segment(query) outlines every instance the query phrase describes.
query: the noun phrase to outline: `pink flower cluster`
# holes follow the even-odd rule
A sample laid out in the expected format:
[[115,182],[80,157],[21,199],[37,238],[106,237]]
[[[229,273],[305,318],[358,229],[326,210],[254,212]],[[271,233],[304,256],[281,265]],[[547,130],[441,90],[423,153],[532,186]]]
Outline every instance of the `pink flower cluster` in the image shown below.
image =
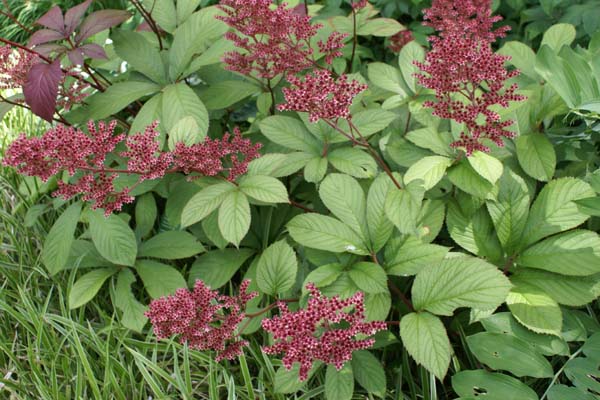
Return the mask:
[[[310,67],[314,64],[313,53],[310,42],[322,25],[310,23],[310,17],[292,8],[287,8],[286,2],[272,8],[272,0],[221,0],[219,7],[227,14],[220,18],[236,31],[226,33],[226,38],[232,41],[239,50],[226,53],[223,61],[227,64],[227,68],[245,75],[251,75],[256,74],[259,78],[271,79],[280,74],[297,73]],[[342,40],[347,36],[338,34],[334,34],[325,42],[318,43],[321,51],[325,53],[327,62],[331,62],[333,58],[340,55],[339,51],[343,46]]]
[[[70,183],[59,180],[59,189],[53,194],[67,199],[82,193],[82,200],[92,202],[92,208],[103,208],[107,215],[122,208],[123,204],[134,202],[134,198],[130,195],[131,187],[117,191],[113,182],[121,174],[135,174],[139,176],[137,184],[145,180],[160,178],[167,173],[182,172],[189,174],[194,173],[211,176],[227,171],[225,176],[232,181],[247,171],[248,163],[259,156],[260,144],[252,144],[250,140],[242,138],[240,130],[236,128],[233,136],[227,133],[220,139],[207,139],[203,142],[189,146],[179,143],[173,152],[162,152],[156,139],[159,134],[156,122],[147,127],[144,132],[127,137],[123,134],[115,135],[116,120],[108,124],[101,122],[97,126],[92,122],[88,123],[88,135],[76,128],[60,125],[47,131],[43,136],[28,138],[23,134],[8,147],[3,164],[17,168],[20,173],[39,177],[45,181],[64,170],[73,178]],[[120,169],[107,165],[107,158],[123,140],[127,150],[115,154],[127,160],[126,168]],[[229,168],[225,167],[224,162],[230,164]]]
[[338,370],[342,368],[344,364],[352,358],[353,351],[371,347],[375,340],[371,338],[358,338],[363,335],[371,336],[378,331],[386,329],[386,323],[381,321],[365,322],[364,295],[360,291],[348,299],[342,300],[338,297],[327,298],[312,284],[308,284],[307,288],[310,294],[307,308],[292,312],[287,307],[285,303],[279,303],[281,314],[270,319],[263,320],[262,325],[265,330],[272,333],[275,343],[263,349],[268,354],[284,353],[283,364],[287,370],[292,368],[294,362],[298,362],[300,366],[300,380],[306,380],[315,359],[335,366]]
[[246,280],[241,284],[238,296],[219,295],[218,291],[212,290],[201,281],[197,280],[192,291],[185,288],[178,289],[174,295],[157,299],[151,302],[145,315],[149,318],[153,326],[154,332],[158,339],[167,338],[178,335],[181,343],[187,343],[191,348],[201,350],[213,350],[217,352],[216,360],[231,359],[242,354],[242,348],[249,343],[240,339],[236,332],[239,324],[245,317],[243,310],[248,301],[256,296],[257,292],[247,293],[248,286],[250,282]]
[[434,0],[431,8],[425,11],[426,22],[440,32],[440,36],[430,38],[432,47],[423,63],[416,63],[424,74],[417,75],[422,86],[435,90],[436,101],[425,102],[426,106],[434,108],[433,114],[443,118],[452,119],[464,125],[466,129],[462,133],[460,139],[452,144],[453,147],[463,147],[468,156],[477,150],[489,152],[490,148],[481,141],[487,138],[499,146],[504,146],[503,137],[513,138],[514,133],[507,129],[514,121],[501,121],[499,114],[489,109],[496,104],[507,108],[510,101],[522,101],[526,97],[516,94],[517,87],[515,83],[506,89],[506,81],[518,75],[518,70],[508,71],[503,64],[510,58],[493,52],[491,45],[497,37],[504,36],[509,27],[492,30],[493,24],[502,18],[491,16],[491,0],[469,0],[458,2],[447,0]]
[[281,112],[287,110],[305,112],[309,113],[309,121],[316,122],[320,119],[336,120],[340,118],[347,119],[351,118],[349,109],[355,96],[368,88],[367,86],[356,81],[349,81],[347,76],[343,75],[336,80],[332,76],[331,71],[318,69],[313,73],[305,76],[303,80],[295,75],[288,78],[293,87],[283,89],[284,95],[287,103],[279,105],[278,108]]
[[388,47],[393,53],[400,53],[401,49],[414,39],[413,33],[409,30],[401,31],[390,37],[390,41]]

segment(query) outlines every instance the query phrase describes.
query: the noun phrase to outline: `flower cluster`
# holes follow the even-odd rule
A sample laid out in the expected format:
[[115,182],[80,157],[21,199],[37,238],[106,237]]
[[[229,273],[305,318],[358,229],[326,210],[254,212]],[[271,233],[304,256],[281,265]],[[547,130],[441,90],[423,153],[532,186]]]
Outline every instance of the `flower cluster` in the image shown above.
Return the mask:
[[327,298],[312,284],[308,284],[307,289],[311,295],[306,308],[291,313],[284,302],[279,304],[281,314],[270,319],[263,320],[262,325],[265,330],[272,333],[275,343],[263,349],[268,354],[284,353],[283,364],[287,370],[291,369],[294,362],[298,362],[300,366],[300,380],[306,380],[315,359],[335,366],[339,370],[351,359],[353,351],[371,347],[375,340],[371,338],[361,338],[362,335],[370,336],[381,330],[386,329],[386,323],[381,321],[365,322],[364,299],[363,293],[359,292],[347,299],[343,300],[338,297]]
[[493,52],[491,45],[496,38],[504,36],[508,28],[504,27],[493,30],[493,24],[502,18],[491,16],[491,0],[470,0],[459,2],[444,0],[434,0],[431,8],[424,13],[429,25],[439,31],[440,36],[430,38],[432,47],[423,63],[416,63],[424,74],[418,75],[420,84],[435,91],[436,100],[424,103],[427,107],[432,107],[434,114],[442,118],[452,119],[464,125],[466,129],[452,146],[464,148],[468,156],[477,150],[489,152],[489,147],[482,143],[482,139],[489,139],[499,146],[503,146],[503,137],[513,137],[514,133],[507,129],[514,122],[500,120],[500,115],[489,108],[495,106],[508,107],[510,101],[522,101],[526,97],[516,94],[517,86],[514,84],[506,89],[506,81],[518,75],[518,70],[508,71],[503,64],[510,58]]
[[[28,138],[23,134],[7,149],[3,164],[17,168],[20,173],[39,177],[44,181],[65,170],[72,178],[69,182],[59,181],[59,189],[53,194],[67,199],[82,193],[82,200],[92,202],[92,208],[103,208],[107,215],[122,208],[123,204],[134,202],[134,198],[129,194],[132,187],[116,190],[114,182],[120,174],[138,174],[138,183],[148,179],[156,179],[173,172],[196,173],[210,177],[225,171],[227,179],[234,181],[239,175],[246,173],[249,162],[259,156],[260,144],[252,144],[250,140],[242,138],[240,130],[236,128],[233,136],[227,133],[220,139],[207,139],[203,142],[188,146],[179,142],[173,152],[162,152],[156,139],[159,134],[156,122],[147,127],[144,132],[127,137],[123,134],[115,135],[116,120],[108,124],[101,122],[97,126],[92,122],[88,123],[88,135],[76,128],[60,125],[47,131],[43,136]],[[107,162],[107,158],[122,141],[127,150],[115,154],[127,160],[125,169],[114,168]],[[224,161],[231,165],[226,168]],[[111,157],[111,163],[116,163]]]
[[[232,41],[239,50],[226,53],[224,60],[228,69],[247,75],[255,74],[264,79],[271,79],[278,75],[288,73],[297,73],[310,67],[315,63],[310,42],[322,25],[310,23],[310,17],[291,8],[287,8],[287,4],[283,3],[273,8],[271,0],[221,0],[219,7],[224,11],[225,16],[218,17],[236,31],[226,33],[227,38]],[[327,62],[331,62],[333,58],[340,54],[339,49],[343,47],[342,38],[339,34],[335,34],[325,42],[319,42],[320,50],[325,53]]]
[[414,39],[413,33],[409,30],[405,30],[397,33],[389,38],[390,41],[388,47],[393,53],[400,53],[403,47],[405,46]]
[[158,339],[167,338],[178,335],[182,343],[187,343],[191,348],[201,350],[213,350],[217,352],[216,360],[231,359],[243,353],[241,349],[249,343],[239,338],[236,333],[239,324],[245,317],[243,310],[248,301],[257,296],[256,292],[246,293],[250,282],[246,280],[241,284],[239,294],[234,296],[219,295],[218,291],[212,290],[201,281],[197,280],[192,291],[185,288],[178,289],[174,295],[157,299],[151,302],[145,315],[149,318],[153,326],[154,332]]
[[355,96],[368,88],[367,86],[356,81],[349,81],[347,76],[343,75],[336,80],[332,76],[331,71],[318,69],[312,74],[306,75],[303,80],[295,75],[288,78],[293,87],[282,89],[287,103],[277,106],[280,111],[287,110],[305,112],[309,113],[309,118],[311,122],[316,122],[320,119],[336,120],[340,118],[347,119],[351,118],[349,109]]

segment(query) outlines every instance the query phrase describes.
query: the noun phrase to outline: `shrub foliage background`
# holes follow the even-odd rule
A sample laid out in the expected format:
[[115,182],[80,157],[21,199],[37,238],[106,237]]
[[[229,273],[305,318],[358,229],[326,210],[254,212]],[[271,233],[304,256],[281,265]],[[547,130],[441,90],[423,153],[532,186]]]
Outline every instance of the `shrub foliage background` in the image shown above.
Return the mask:
[[[10,22],[0,38],[0,109],[7,131],[13,118],[26,109],[46,120],[3,147],[6,194],[3,200],[2,233],[7,283],[0,305],[10,324],[27,325],[25,354],[39,347],[54,351],[70,341],[87,379],[74,383],[57,375],[57,360],[68,360],[60,349],[34,370],[32,383],[9,367],[1,388],[19,397],[62,398],[64,390],[93,398],[183,397],[306,398],[349,399],[366,394],[380,398],[598,399],[600,325],[597,316],[600,276],[598,133],[600,126],[600,39],[597,2],[452,1],[341,1],[273,3],[267,1],[133,0],[129,2],[87,2],[40,8],[35,27],[19,7],[5,0],[1,15]],[[24,266],[34,264],[29,280],[52,279],[53,284],[35,289],[42,298],[25,298]],[[8,364],[21,365],[11,354],[10,329],[3,328],[2,353]],[[88,355],[102,354],[104,369],[89,362]]]

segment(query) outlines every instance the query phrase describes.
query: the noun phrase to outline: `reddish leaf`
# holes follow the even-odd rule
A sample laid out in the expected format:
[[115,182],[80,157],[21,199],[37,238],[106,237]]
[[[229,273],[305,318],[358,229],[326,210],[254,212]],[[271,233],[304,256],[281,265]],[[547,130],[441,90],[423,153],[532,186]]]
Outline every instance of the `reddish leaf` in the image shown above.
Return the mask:
[[28,43],[28,46],[33,46],[53,41],[65,39],[65,35],[61,33],[54,30],[48,29],[42,29],[35,32],[31,37]]
[[63,76],[59,60],[57,58],[52,64],[40,63],[34,65],[29,71],[23,91],[26,103],[30,106],[33,113],[50,122],[52,121],[55,110],[58,92],[59,84]]
[[46,27],[62,33],[64,33],[64,20],[62,12],[59,6],[54,6],[45,14],[37,20],[37,23]]
[[66,54],[73,65],[82,65],[84,64],[84,60],[82,52],[79,48],[78,48],[71,50]]
[[147,21],[144,20],[135,30],[135,31],[140,32],[144,31],[151,32],[153,31]]
[[65,46],[57,44],[51,43],[47,43],[49,44],[44,44],[36,46],[35,47],[35,51],[43,55],[44,56],[49,57],[53,52],[59,54],[65,53],[68,49]]
[[104,30],[117,25],[129,19],[130,15],[127,11],[119,10],[101,10],[88,15],[83,22],[76,37],[77,44],[93,35]]
[[90,58],[97,59],[108,59],[108,57],[104,49],[100,46],[96,44],[87,44],[80,47],[79,48],[83,53],[85,55]]
[[91,4],[93,0],[86,0],[85,2],[69,9],[65,15],[65,27],[66,33],[70,36],[74,32],[75,28],[79,25],[81,21],[83,16]]
[[303,16],[306,16],[306,8],[304,4],[298,4],[297,6],[293,8],[292,12],[295,14]]

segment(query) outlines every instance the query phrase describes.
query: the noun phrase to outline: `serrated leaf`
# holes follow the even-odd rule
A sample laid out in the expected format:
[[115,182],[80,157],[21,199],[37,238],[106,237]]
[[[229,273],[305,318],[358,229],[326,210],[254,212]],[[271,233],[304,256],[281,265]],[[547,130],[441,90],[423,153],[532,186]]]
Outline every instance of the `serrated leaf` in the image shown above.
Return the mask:
[[208,110],[220,110],[231,106],[245,99],[250,96],[260,92],[262,88],[252,83],[236,80],[213,83],[205,90],[200,94],[200,98],[204,103]]
[[218,222],[221,233],[225,239],[237,246],[245,236],[249,229],[251,220],[250,207],[248,200],[245,194],[238,190],[236,190],[228,193],[219,207]]
[[360,290],[366,293],[384,293],[388,292],[387,281],[387,276],[385,270],[380,265],[370,262],[359,262],[352,265],[348,271],[348,274],[352,280]]
[[270,116],[260,122],[260,128],[262,133],[270,140],[275,143],[293,150],[297,150],[307,152],[316,155],[320,155],[322,150],[322,145],[307,129],[301,121],[290,117],[280,116]]
[[325,396],[327,400],[351,400],[354,390],[354,378],[352,369],[348,363],[342,369],[338,371],[335,366],[328,364],[325,377]]
[[283,240],[273,244],[266,249],[260,257],[257,265],[256,276],[256,281],[261,291],[267,294],[275,296],[288,290],[292,287],[295,282],[298,268],[298,264],[296,256],[292,248]]
[[418,363],[422,365],[439,379],[443,380],[448,370],[452,351],[445,327],[439,318],[427,312],[422,313],[411,313],[403,316],[400,322],[400,335],[404,346],[413,359]]
[[306,164],[304,170],[304,178],[307,182],[314,183],[319,183],[324,178],[327,171],[328,161],[326,157],[316,156],[309,160]]
[[385,204],[385,212],[390,221],[396,226],[401,233],[412,234],[416,232],[416,226],[422,203],[424,192],[421,179],[412,182],[400,189],[393,188],[388,191]]
[[537,333],[550,334],[560,336],[562,325],[562,314],[558,305],[553,299],[540,289],[523,283],[517,283],[511,290],[506,299],[507,306],[515,318],[522,324],[529,329]]
[[503,173],[503,166],[501,162],[496,158],[485,153],[480,151],[475,151],[472,155],[467,158],[470,164],[477,173],[493,185],[499,180]]
[[115,306],[122,312],[121,323],[127,328],[137,332],[141,332],[148,319],[144,314],[147,308],[135,298],[131,290],[131,285],[137,280],[130,269],[124,269],[119,272],[115,288]]
[[42,62],[33,65],[27,73],[26,81],[23,87],[23,92],[26,103],[34,114],[51,123],[55,112],[57,100],[59,84],[63,76],[59,58],[53,62],[49,64]]
[[375,85],[381,88],[401,95],[406,96],[405,84],[403,80],[402,75],[399,69],[384,63],[378,62],[368,64],[368,76],[370,81]]
[[552,26],[545,31],[542,40],[541,45],[547,45],[555,51],[558,52],[562,46],[567,46],[571,44],[575,39],[576,35],[576,31],[574,26],[570,24],[564,23],[560,23]]
[[530,176],[538,180],[546,182],[553,178],[556,165],[556,155],[554,147],[547,137],[541,134],[531,134],[518,137],[515,142],[519,162],[524,171]]
[[236,186],[228,182],[221,182],[207,187],[192,196],[185,206],[181,214],[181,226],[186,227],[194,224],[205,218],[220,206],[229,193],[236,190]]
[[353,357],[351,363],[354,376],[357,382],[366,390],[371,393],[383,398],[386,391],[387,382],[385,372],[379,360],[370,352],[366,350],[358,350],[353,353]]
[[373,251],[378,252],[386,244],[393,232],[394,226],[391,221],[387,218],[385,211],[385,204],[388,192],[392,189],[393,184],[390,178],[386,174],[381,174],[374,180],[369,189],[367,197],[367,202],[366,217],[371,247]]
[[360,179],[371,178],[376,175],[377,165],[373,158],[364,152],[356,148],[351,148],[345,147],[343,148],[337,149],[327,154],[327,159],[332,165],[336,169],[341,172]]
[[544,271],[526,268],[520,268],[515,274],[511,276],[511,282],[515,284],[523,283],[529,286],[533,286],[544,292],[558,303],[569,306],[578,307],[586,305],[596,299],[596,295],[594,291],[595,280],[581,277],[565,276]]
[[111,36],[114,43],[114,49],[117,55],[135,69],[148,77],[156,83],[166,83],[166,73],[159,50],[146,40],[143,34],[133,31],[119,30],[115,30]]
[[180,272],[173,267],[162,263],[150,260],[137,260],[135,267],[137,272],[143,281],[145,289],[151,297],[155,299],[161,297],[174,294],[177,289],[187,287],[186,282]]
[[178,83],[169,85],[163,89],[162,116],[161,122],[166,130],[170,131],[179,121],[188,116],[194,118],[199,130],[196,142],[198,142],[204,138],[208,132],[209,122],[208,112],[202,101],[192,89],[184,83]]
[[441,156],[428,156],[430,157],[425,157],[414,164],[409,168],[404,177],[404,182],[407,184],[415,180],[423,180],[424,190],[428,190],[434,187],[444,176],[447,169],[452,163],[453,161],[449,158]]
[[137,199],[135,210],[135,222],[136,224],[135,229],[136,237],[142,238],[148,235],[154,227],[158,212],[155,199],[152,193],[146,193]]
[[226,284],[242,265],[254,252],[249,249],[233,249],[229,248],[227,249],[210,251],[202,255],[195,261],[190,270],[189,275],[189,283],[192,287],[197,279],[204,281],[211,288],[216,289]]
[[419,67],[414,64],[415,61],[422,62],[425,57],[425,50],[415,41],[411,41],[402,48],[398,60],[401,73],[407,85],[413,93],[417,93],[418,80],[415,75],[420,72]]
[[75,282],[69,294],[69,308],[74,309],[82,306],[94,298],[106,280],[117,272],[118,268],[113,267],[111,268],[102,268],[89,272],[82,276]]
[[81,213],[81,203],[77,202],[69,206],[56,221],[46,237],[41,254],[41,259],[51,275],[53,275],[64,269],[67,263],[68,259],[74,239],[75,230]]
[[239,184],[239,190],[248,196],[260,201],[268,203],[288,203],[289,201],[286,187],[284,186],[282,182],[275,178],[267,176],[254,175],[252,176],[247,176],[242,179]]
[[474,168],[470,165],[468,161],[464,160],[448,169],[448,178],[453,184],[463,191],[477,197],[484,198],[488,198],[494,195],[494,185],[477,173]]
[[404,276],[415,275],[425,267],[431,264],[437,264],[441,262],[449,251],[448,247],[425,243],[413,236],[405,236],[392,239],[385,249],[385,266],[387,274],[391,275]]
[[347,175],[333,173],[329,175],[324,179],[319,188],[319,196],[327,208],[340,220],[360,236],[363,242],[366,242],[368,237],[366,217],[366,199],[362,188],[358,182],[353,178]]
[[537,394],[528,386],[522,382],[510,376],[498,373],[493,373],[483,370],[467,370],[458,373],[452,377],[452,387],[457,394],[465,398],[478,398],[482,392],[487,400],[539,400]]
[[169,260],[188,258],[205,251],[201,242],[193,235],[184,231],[165,231],[154,236],[141,244],[139,248],[138,257],[151,257]]
[[95,210],[87,213],[89,220],[89,229],[92,240],[99,253],[106,259],[117,265],[133,266],[137,255],[137,244],[134,232],[131,229],[124,221],[115,214],[105,217],[101,211]]
[[124,10],[119,10],[107,9],[105,10],[101,10],[94,12],[87,16],[79,27],[77,34],[75,38],[76,42],[80,43],[95,34],[103,31],[107,29],[120,24],[130,18],[131,14]]

